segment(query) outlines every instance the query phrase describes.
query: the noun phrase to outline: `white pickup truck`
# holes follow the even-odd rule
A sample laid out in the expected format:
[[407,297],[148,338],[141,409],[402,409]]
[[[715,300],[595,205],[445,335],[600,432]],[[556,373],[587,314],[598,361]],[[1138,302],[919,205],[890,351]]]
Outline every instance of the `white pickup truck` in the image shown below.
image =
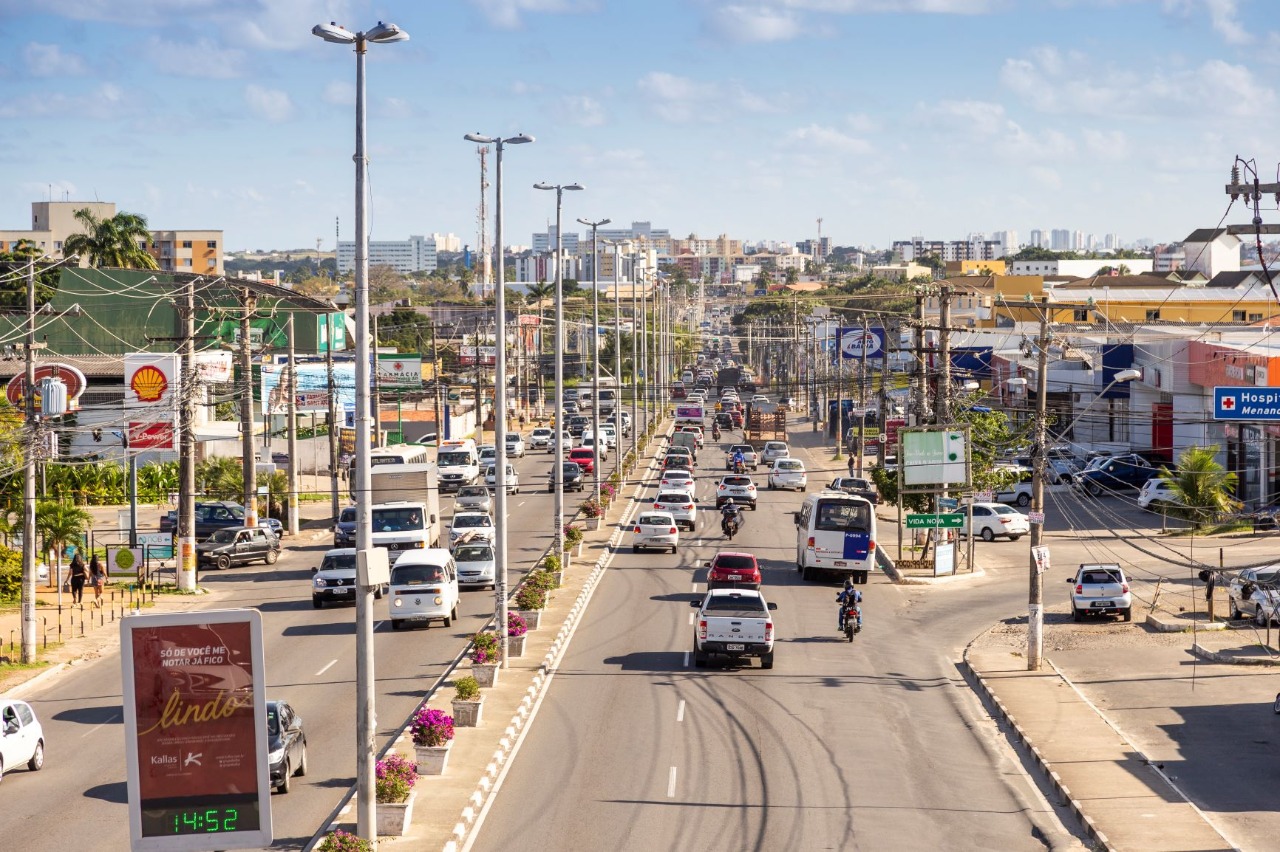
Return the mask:
[[1129,585],[1123,571],[1118,564],[1081,564],[1076,576],[1066,580],[1072,585],[1071,600],[1071,612],[1074,621],[1080,622],[1089,614],[1120,614],[1125,622],[1132,621],[1132,598]]
[[766,602],[759,590],[734,589],[713,589],[700,601],[691,601],[690,606],[698,610],[695,622],[692,656],[696,667],[703,667],[712,655],[733,659],[758,657],[763,669],[772,669],[774,657],[774,624],[770,613],[776,609],[776,604]]

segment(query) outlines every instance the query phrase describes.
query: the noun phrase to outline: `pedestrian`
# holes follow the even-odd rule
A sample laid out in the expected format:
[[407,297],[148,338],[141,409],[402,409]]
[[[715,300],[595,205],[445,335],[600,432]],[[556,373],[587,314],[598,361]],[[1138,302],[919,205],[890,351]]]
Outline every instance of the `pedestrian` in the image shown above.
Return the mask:
[[849,453],[848,464],[849,475],[852,476],[854,475],[856,467],[856,457],[853,453]]
[[78,604],[82,603],[83,590],[88,578],[88,569],[78,548],[70,564],[69,575],[70,590],[73,604]]
[[91,558],[89,565],[89,571],[94,590],[94,606],[102,607],[102,599],[107,573],[105,566],[100,561],[96,553]]

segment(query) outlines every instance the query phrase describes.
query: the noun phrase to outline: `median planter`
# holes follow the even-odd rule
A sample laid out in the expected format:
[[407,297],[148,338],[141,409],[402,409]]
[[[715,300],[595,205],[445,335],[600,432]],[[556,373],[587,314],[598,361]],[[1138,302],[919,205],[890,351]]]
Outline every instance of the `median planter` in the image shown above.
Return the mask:
[[405,836],[411,823],[413,807],[416,797],[416,791],[410,793],[408,797],[404,802],[396,803],[384,803],[380,802],[376,804],[376,819],[377,835],[382,836]]
[[495,663],[473,663],[471,671],[473,676],[480,687],[487,688],[491,688],[497,684],[499,664]]
[[454,736],[454,720],[447,714],[442,711],[424,707],[420,708],[413,718],[411,725],[411,735],[415,750],[416,768],[419,775],[441,775],[444,771]]
[[543,609],[532,610],[520,609],[516,611],[525,622],[527,630],[535,630],[539,629]]
[[589,517],[584,519],[585,527],[588,531],[594,531],[599,529],[601,520],[599,517]]
[[376,805],[376,829],[379,836],[405,836],[411,820],[416,793],[414,788],[417,778],[417,772],[414,764],[394,752],[376,763],[375,787]]
[[415,746],[415,753],[416,767],[419,775],[443,775],[452,745],[452,740],[442,746]]
[[480,723],[483,699],[479,684],[474,676],[469,675],[458,679],[455,685],[455,696],[452,702],[453,718],[455,727],[477,727]]
[[[518,636],[508,636],[507,640],[508,646],[508,656],[512,658],[519,658],[524,656],[526,634],[522,634]],[[514,615],[515,613],[509,613]]]

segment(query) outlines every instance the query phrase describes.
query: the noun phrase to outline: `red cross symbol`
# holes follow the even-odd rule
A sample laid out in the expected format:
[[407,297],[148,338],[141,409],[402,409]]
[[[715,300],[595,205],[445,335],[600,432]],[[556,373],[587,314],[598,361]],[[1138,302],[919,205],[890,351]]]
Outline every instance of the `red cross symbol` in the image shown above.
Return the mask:
[[1235,408],[1236,398],[1227,396],[1222,399],[1221,404],[1222,409],[1229,412]]

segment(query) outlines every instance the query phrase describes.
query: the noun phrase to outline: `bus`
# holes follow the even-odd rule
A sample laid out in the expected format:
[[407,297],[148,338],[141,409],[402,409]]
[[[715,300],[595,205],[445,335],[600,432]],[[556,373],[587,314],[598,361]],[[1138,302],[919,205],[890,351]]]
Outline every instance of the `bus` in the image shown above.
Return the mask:
[[370,467],[391,464],[418,464],[428,462],[429,448],[421,444],[398,444],[392,446],[378,447],[371,450],[370,457]]
[[824,574],[850,575],[856,584],[866,584],[869,573],[876,565],[876,519],[873,506],[867,499],[838,491],[825,491],[807,496],[795,515],[795,524],[797,528],[796,563],[805,581],[816,581]]

